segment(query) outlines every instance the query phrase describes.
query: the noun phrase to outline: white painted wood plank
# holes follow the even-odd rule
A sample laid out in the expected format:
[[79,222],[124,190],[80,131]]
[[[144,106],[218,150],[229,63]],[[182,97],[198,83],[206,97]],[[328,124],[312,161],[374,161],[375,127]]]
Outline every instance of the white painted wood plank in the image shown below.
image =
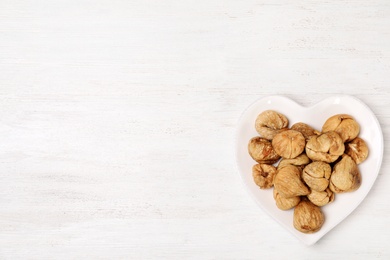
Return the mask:
[[[390,239],[389,165],[390,67],[390,4],[386,1],[305,1],[294,4],[289,1],[103,1],[20,1],[0,2],[0,171],[0,259],[78,259],[83,258],[118,259],[284,259],[292,256],[305,259],[314,257],[344,259],[390,258],[387,244]],[[337,93],[350,94],[360,98],[372,108],[381,123],[385,139],[385,152],[382,170],[370,194],[352,215],[311,248],[302,245],[256,206],[244,189],[236,170],[233,147],[236,123],[242,111],[257,98],[272,94],[283,94],[305,105],[310,105]]]

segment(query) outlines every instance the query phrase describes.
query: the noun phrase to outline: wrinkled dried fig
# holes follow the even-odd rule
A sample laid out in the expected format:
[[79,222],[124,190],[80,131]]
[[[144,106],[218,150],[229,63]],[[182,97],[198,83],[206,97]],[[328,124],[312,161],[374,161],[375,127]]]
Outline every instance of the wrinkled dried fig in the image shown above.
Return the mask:
[[349,155],[356,163],[357,164],[359,164],[366,160],[366,159],[368,156],[368,148],[364,140],[358,137],[357,137],[350,142],[346,144],[345,145],[345,153]]
[[250,155],[253,159],[259,163],[263,163],[272,164],[276,162],[280,159],[280,157],[275,151],[272,146],[271,142],[264,138],[258,137],[253,137],[249,142],[248,147],[248,151]]
[[331,173],[331,166],[327,163],[319,161],[317,161],[309,164],[304,168],[302,174],[302,178],[305,182],[312,190],[319,191],[323,191],[327,188],[329,184],[329,180]]
[[318,206],[323,206],[334,201],[334,194],[328,187],[327,189],[323,191],[319,191],[313,190],[311,192],[307,197],[312,203]]
[[292,165],[288,165],[278,170],[274,180],[274,186],[283,197],[290,198],[292,197],[308,195],[310,191],[306,185],[302,181],[300,176],[301,172],[299,168]]
[[283,115],[275,111],[271,110],[267,110],[258,115],[258,116],[255,122],[255,126],[256,130],[260,135],[260,136],[269,140],[273,139],[275,135],[282,131],[287,129],[288,123],[288,119]]
[[343,141],[339,135],[335,132],[331,131],[317,136],[311,136],[306,145],[306,153],[308,157],[314,161],[322,161],[330,163],[336,161],[339,157],[339,156],[343,154],[345,149]]
[[282,210],[287,210],[292,208],[296,206],[300,201],[301,200],[299,196],[288,198],[283,197],[277,190],[277,189],[274,188],[273,192],[273,196],[276,202],[277,207]]
[[307,124],[306,124],[302,122],[299,122],[292,125],[291,130],[293,130],[301,132],[303,136],[304,136],[306,140],[310,139],[308,138],[314,135],[319,135],[320,133],[320,132],[316,130]]
[[288,159],[284,158],[280,161],[277,168],[279,169],[287,165],[293,165],[304,168],[304,166],[310,163],[310,160],[305,153],[302,153],[302,154],[292,159]]
[[301,133],[297,131],[291,130],[286,130],[276,135],[272,141],[272,145],[274,148],[277,154],[278,154],[284,158],[294,158],[301,154],[304,150],[306,144],[305,139]]
[[352,116],[345,114],[337,114],[327,119],[322,128],[322,132],[327,133],[325,132],[333,131],[337,132],[340,136],[342,138],[343,142],[348,142],[352,140],[358,136],[360,129],[359,124],[354,120]]
[[350,192],[355,190],[359,188],[361,184],[361,175],[357,166],[354,160],[348,155],[344,154],[339,162],[334,165],[333,171],[330,178],[329,188],[335,193]]
[[299,231],[305,233],[312,233],[316,232],[321,229],[325,219],[323,214],[320,208],[309,201],[305,199],[300,202],[294,209],[293,222],[294,227]]
[[273,186],[274,178],[276,174],[276,169],[274,166],[266,164],[257,164],[252,167],[252,173],[254,180],[255,183],[262,189],[267,189],[272,187]]

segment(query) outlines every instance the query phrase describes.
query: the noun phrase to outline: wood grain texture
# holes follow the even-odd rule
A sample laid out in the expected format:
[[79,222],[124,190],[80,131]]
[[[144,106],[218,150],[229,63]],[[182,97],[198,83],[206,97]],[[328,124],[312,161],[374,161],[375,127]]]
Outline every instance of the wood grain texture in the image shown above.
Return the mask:
[[[1,0],[0,8],[0,259],[284,259],[293,256],[299,259],[351,259],[390,259],[390,206],[389,195],[390,75],[390,3],[384,0],[362,1],[281,1],[251,0],[247,1],[99,0],[95,1],[79,0],[53,1]],[[233,146],[236,123],[244,108],[263,95],[283,94],[305,105],[314,104],[324,98],[339,93],[355,95],[370,106],[381,123],[385,141],[385,151],[382,169],[375,185],[360,207],[343,222],[312,247],[305,247],[257,207],[244,189],[236,169]]]

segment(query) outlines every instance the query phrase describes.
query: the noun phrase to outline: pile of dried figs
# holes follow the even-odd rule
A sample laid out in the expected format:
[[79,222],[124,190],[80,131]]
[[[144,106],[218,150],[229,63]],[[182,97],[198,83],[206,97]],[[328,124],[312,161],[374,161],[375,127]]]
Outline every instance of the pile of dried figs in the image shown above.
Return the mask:
[[352,116],[345,114],[337,114],[327,119],[322,127],[321,132],[316,130],[308,124],[301,122],[296,123],[289,128],[289,122],[286,116],[272,110],[268,110],[259,114],[255,122],[255,127],[259,135],[250,140],[248,146],[249,155],[258,163],[253,166],[252,171],[254,181],[262,190],[274,187],[273,194],[277,207],[282,210],[288,210],[294,208],[293,224],[296,229],[304,233],[312,233],[320,230],[325,220],[321,208],[335,200],[335,193],[352,192],[359,188],[361,183],[361,175],[357,166],[368,157],[368,148],[364,140],[358,137],[360,129],[359,125]]

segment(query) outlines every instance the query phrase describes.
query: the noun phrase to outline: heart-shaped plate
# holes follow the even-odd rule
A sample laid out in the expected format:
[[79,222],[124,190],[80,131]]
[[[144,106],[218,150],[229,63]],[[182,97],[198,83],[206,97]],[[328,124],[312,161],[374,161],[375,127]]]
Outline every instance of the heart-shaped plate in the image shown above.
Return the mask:
[[[247,189],[259,206],[279,223],[293,234],[306,245],[311,245],[315,243],[328,232],[347,217],[364,199],[373,185],[377,177],[381,166],[383,154],[383,137],[380,125],[373,112],[361,101],[354,97],[346,95],[341,95],[327,98],[312,106],[308,107],[303,107],[290,99],[282,96],[268,96],[260,99],[248,107],[241,116],[238,126],[236,140],[236,156],[239,172]],[[336,194],[335,201],[323,207],[322,210],[325,215],[325,222],[321,229],[317,232],[312,234],[305,234],[298,231],[293,227],[293,209],[287,211],[283,211],[277,208],[273,198],[272,189],[262,190],[254,183],[252,176],[252,166],[257,163],[249,156],[247,147],[249,140],[253,137],[258,135],[254,127],[257,116],[264,110],[275,110],[285,115],[289,121],[289,126],[298,122],[303,122],[308,124],[320,131],[323,124],[330,116],[337,114],[351,114],[360,125],[360,132],[359,136],[365,140],[369,149],[369,155],[365,162],[358,165],[360,171],[362,176],[362,183],[359,189],[353,192],[348,193]]]

